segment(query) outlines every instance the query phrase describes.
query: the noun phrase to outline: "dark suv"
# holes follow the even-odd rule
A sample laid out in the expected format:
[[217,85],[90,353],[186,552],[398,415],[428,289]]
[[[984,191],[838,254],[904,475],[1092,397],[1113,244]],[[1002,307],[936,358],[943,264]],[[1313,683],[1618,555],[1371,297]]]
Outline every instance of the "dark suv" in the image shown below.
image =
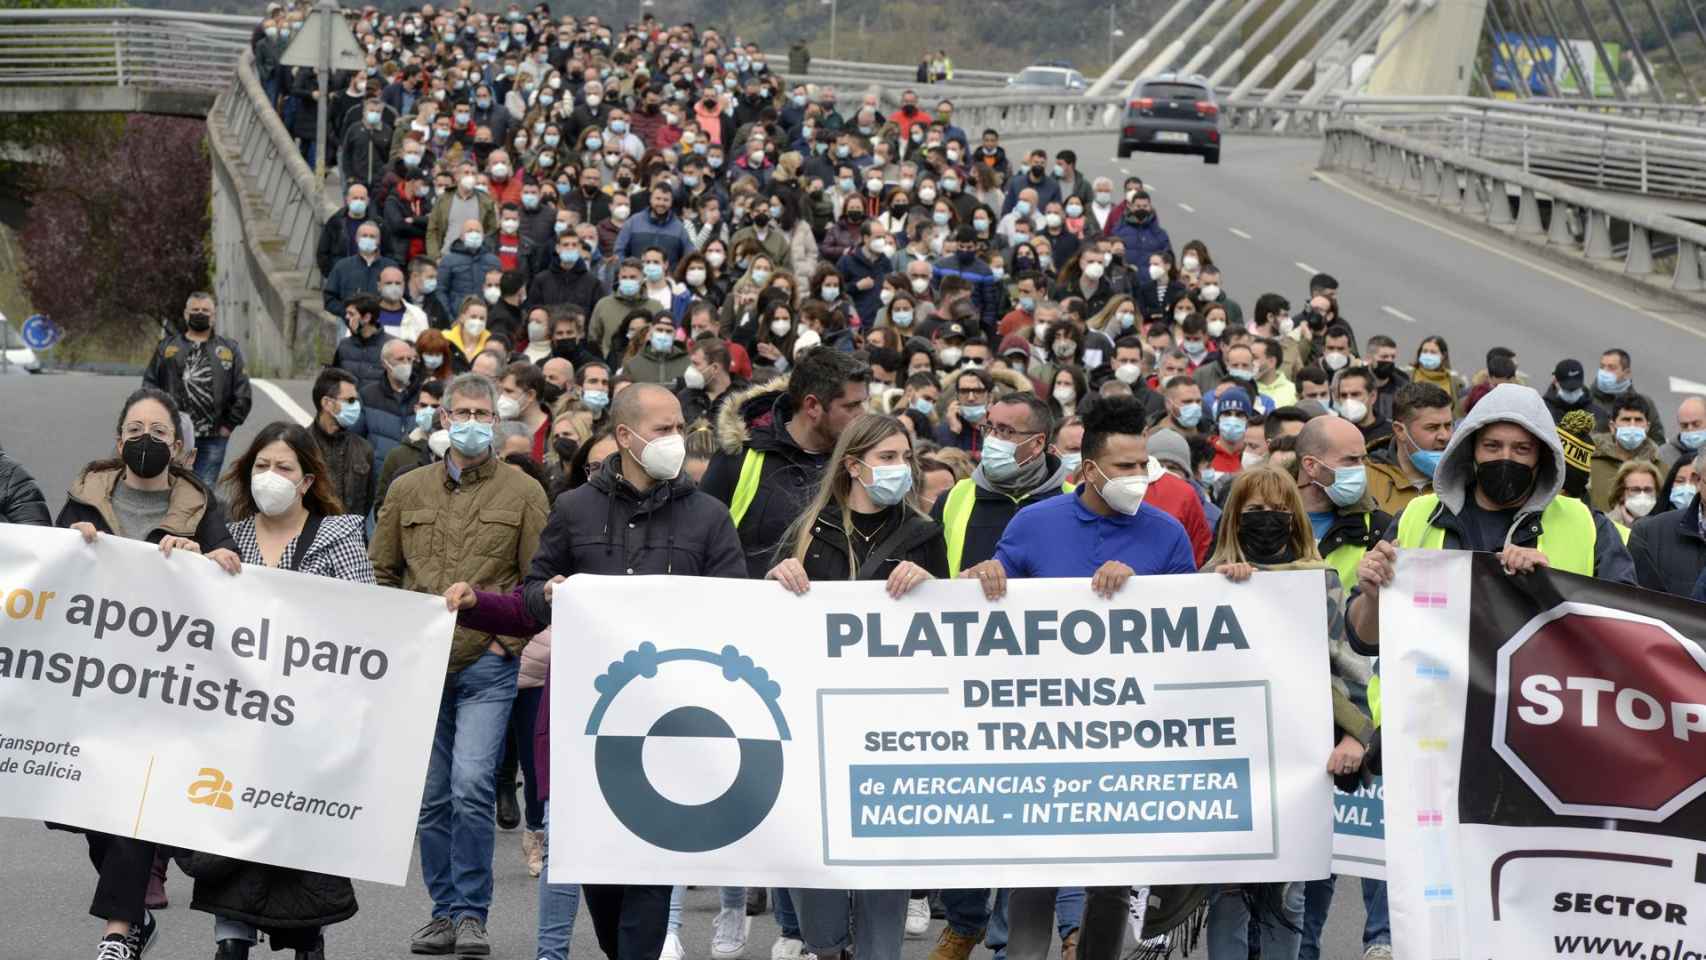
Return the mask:
[[1127,104],[1122,122],[1117,151],[1119,158],[1127,158],[1133,151],[1198,153],[1209,164],[1219,164],[1221,143],[1218,121],[1219,109],[1208,81],[1200,76],[1179,77],[1171,73],[1139,81],[1135,96]]

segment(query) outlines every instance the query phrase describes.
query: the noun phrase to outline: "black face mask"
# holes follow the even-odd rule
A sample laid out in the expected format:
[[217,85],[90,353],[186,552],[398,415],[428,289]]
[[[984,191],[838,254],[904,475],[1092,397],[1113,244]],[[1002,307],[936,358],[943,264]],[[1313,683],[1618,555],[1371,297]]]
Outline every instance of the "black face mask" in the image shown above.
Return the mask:
[[1041,164],[1034,164],[1029,167],[1030,174],[1033,179],[1042,179],[1046,168]]
[[540,399],[547,409],[554,407],[565,391],[564,387],[546,381],[543,388]]
[[1293,516],[1289,511],[1265,510],[1243,511],[1239,516],[1239,545],[1246,558],[1253,563],[1270,564],[1290,562],[1296,558],[1292,539]]
[[1374,372],[1381,380],[1389,380],[1392,376],[1395,370],[1395,363],[1392,361],[1379,361],[1374,364]]
[[578,449],[576,441],[569,437],[557,436],[552,439],[552,449],[562,463],[566,465],[572,460]]
[[158,476],[167,469],[171,458],[171,445],[148,434],[138,437],[124,442],[122,448],[122,457],[127,470],[140,478],[151,479]]
[[186,322],[188,329],[200,332],[205,332],[211,329],[212,323],[212,319],[210,315],[201,313],[192,313],[187,315]]
[[576,341],[572,339],[560,339],[552,341],[551,350],[553,356],[571,361],[575,354]]
[[1474,482],[1492,503],[1502,508],[1507,508],[1518,503],[1526,497],[1532,489],[1536,480],[1535,468],[1515,460],[1502,459],[1475,463]]

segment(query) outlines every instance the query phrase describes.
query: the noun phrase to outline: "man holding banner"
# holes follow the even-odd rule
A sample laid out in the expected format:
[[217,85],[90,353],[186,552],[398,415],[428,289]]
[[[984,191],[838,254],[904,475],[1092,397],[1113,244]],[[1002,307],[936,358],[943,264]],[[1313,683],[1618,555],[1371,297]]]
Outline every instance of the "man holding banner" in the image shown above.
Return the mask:
[[1500,384],[1479,401],[1454,434],[1435,472],[1434,493],[1418,497],[1405,507],[1384,539],[1365,555],[1357,567],[1358,593],[1350,603],[1347,619],[1354,641],[1371,653],[1379,653],[1379,591],[1393,579],[1398,548],[1453,549],[1497,552],[1507,573],[1528,573],[1542,566],[1627,584],[1635,584],[1634,564],[1613,524],[1580,500],[1559,495],[1564,479],[1563,447],[1540,394],[1520,384]]
[[[1109,600],[1134,576],[1196,572],[1193,549],[1182,525],[1166,512],[1143,502],[1148,486],[1144,407],[1132,397],[1113,397],[1096,404],[1085,416],[1082,448],[1084,479],[1073,495],[1051,498],[1022,509],[1006,527],[992,559],[967,570],[962,576],[977,579],[991,602],[1004,598],[1007,578],[1090,578],[1094,593]],[[1130,886],[1090,886],[1079,930],[1078,956],[1086,960],[1115,960],[1123,946],[1130,899]],[[1043,960],[1050,948],[1057,892],[1055,888],[1012,889],[1008,897],[1009,960]]]

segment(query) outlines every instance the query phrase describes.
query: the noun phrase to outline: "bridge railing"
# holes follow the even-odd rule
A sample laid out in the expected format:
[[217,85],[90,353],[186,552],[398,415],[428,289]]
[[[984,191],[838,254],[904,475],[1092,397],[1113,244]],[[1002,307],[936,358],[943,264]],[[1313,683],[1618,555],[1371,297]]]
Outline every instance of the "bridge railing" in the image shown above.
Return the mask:
[[[1701,253],[1706,247],[1706,227],[1658,212],[1633,200],[1591,191],[1462,151],[1447,145],[1380,128],[1363,119],[1345,117],[1330,123],[1325,131],[1320,167],[1357,173],[1381,185],[1508,232],[1518,238],[1612,266],[1620,259],[1622,273],[1680,293],[1697,294],[1703,291]],[[1619,258],[1614,238],[1621,240],[1624,251]]]
[[1475,156],[1578,185],[1619,192],[1706,201],[1706,129],[1697,126],[1640,119],[1620,114],[1543,107],[1474,98],[1425,97],[1415,98],[1350,98],[1339,104],[1343,115],[1389,131],[1447,146]]
[[239,57],[247,48],[256,18],[129,9],[94,9],[86,10],[0,10],[0,88],[86,86],[160,88],[174,91],[199,90],[213,95],[229,86]]

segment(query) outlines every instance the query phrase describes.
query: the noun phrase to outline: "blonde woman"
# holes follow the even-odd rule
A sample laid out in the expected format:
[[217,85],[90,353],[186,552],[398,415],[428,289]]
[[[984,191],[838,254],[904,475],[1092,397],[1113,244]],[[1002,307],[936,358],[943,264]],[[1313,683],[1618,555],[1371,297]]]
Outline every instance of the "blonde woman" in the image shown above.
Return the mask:
[[[941,528],[924,513],[918,496],[922,485],[909,433],[895,417],[867,413],[854,421],[841,434],[815,496],[781,540],[778,561],[767,576],[795,595],[807,594],[813,580],[833,581],[886,580],[889,596],[898,598],[925,581],[947,576],[946,546]],[[909,890],[791,890],[806,948],[824,958],[850,950],[862,960],[900,960]]]
[[[1348,697],[1346,680],[1367,682],[1366,660],[1349,651],[1343,628],[1344,593],[1337,577],[1318,552],[1311,523],[1294,480],[1279,468],[1263,465],[1242,470],[1230,487],[1215,548],[1202,569],[1217,570],[1232,583],[1244,583],[1258,570],[1328,570],[1327,591],[1330,660],[1334,674],[1332,685],[1336,743],[1327,762],[1329,775],[1351,779],[1361,767],[1365,744],[1372,733],[1372,723]],[[1207,922],[1209,960],[1244,960],[1249,955],[1248,928],[1252,905],[1257,913],[1263,957],[1296,957],[1299,952],[1304,903],[1304,882],[1221,886],[1213,896]]]
[[1658,492],[1663,482],[1663,475],[1659,466],[1651,461],[1635,460],[1623,464],[1616,473],[1609,498],[1609,507],[1605,514],[1615,525],[1624,542],[1628,542],[1630,529],[1636,521],[1648,515],[1656,506]]

